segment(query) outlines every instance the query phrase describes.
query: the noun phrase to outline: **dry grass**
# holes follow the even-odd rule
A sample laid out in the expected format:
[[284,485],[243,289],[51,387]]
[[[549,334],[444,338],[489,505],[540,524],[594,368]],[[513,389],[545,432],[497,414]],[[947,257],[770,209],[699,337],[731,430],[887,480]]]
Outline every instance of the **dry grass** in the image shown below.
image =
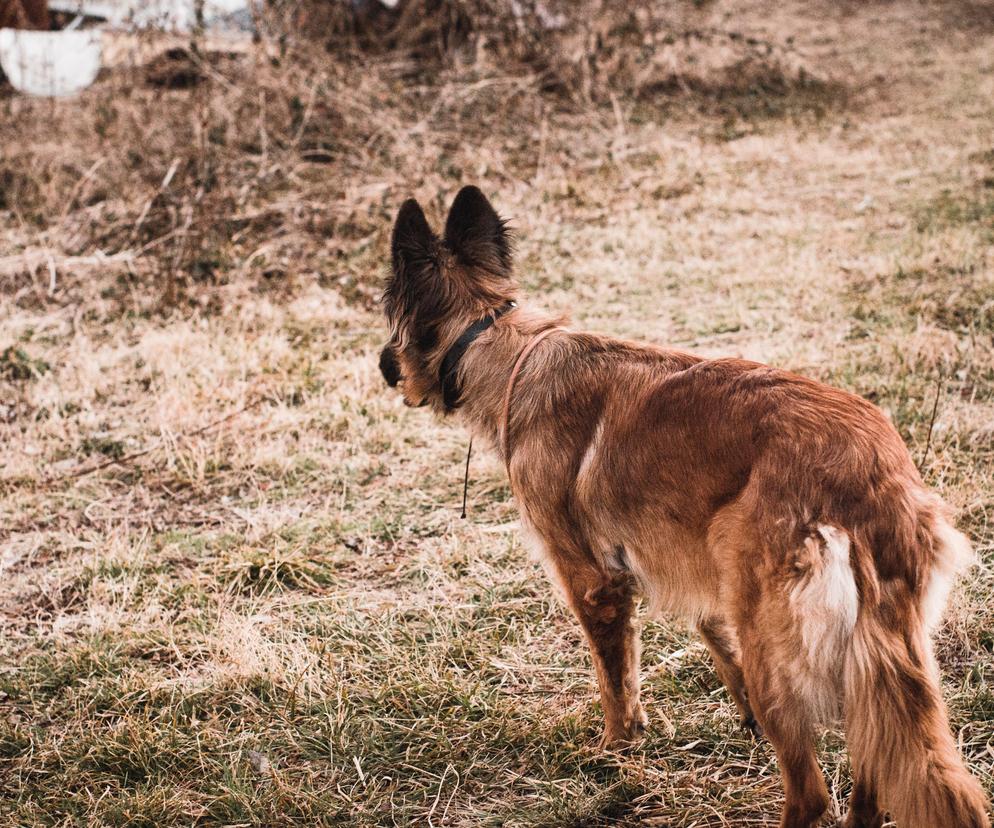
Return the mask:
[[[644,671],[650,735],[627,755],[602,755],[593,746],[600,725],[591,672],[579,631],[518,543],[510,494],[499,465],[479,453],[473,462],[470,520],[458,520],[464,435],[386,394],[374,360],[383,335],[378,296],[392,211],[410,193],[439,215],[461,183],[478,182],[513,219],[519,235],[518,272],[535,302],[572,313],[577,324],[716,354],[739,354],[781,364],[858,391],[889,410],[930,480],[957,507],[985,562],[959,592],[939,643],[954,726],[973,768],[993,790],[994,652],[994,395],[994,33],[976,3],[853,4],[852,9],[722,1],[677,7],[680,19],[610,30],[583,54],[588,74],[556,75],[546,58],[469,34],[441,55],[355,57],[293,44],[195,63],[193,85],[171,89],[169,67],[118,66],[78,100],[52,104],[0,93],[0,626],[0,814],[5,825],[122,825],[740,826],[772,824],[782,795],[771,749],[744,737],[700,643],[667,620],[646,623]],[[838,734],[826,734],[823,758],[840,809],[849,777]],[[643,75],[633,75],[631,37],[647,37]],[[935,391],[941,394],[929,452],[925,452]]]

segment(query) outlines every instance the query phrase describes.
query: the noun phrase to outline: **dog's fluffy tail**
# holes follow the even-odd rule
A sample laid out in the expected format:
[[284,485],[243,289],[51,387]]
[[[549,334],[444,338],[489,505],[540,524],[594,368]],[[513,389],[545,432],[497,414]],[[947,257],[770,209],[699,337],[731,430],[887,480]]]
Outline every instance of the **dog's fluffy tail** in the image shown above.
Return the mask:
[[846,663],[844,683],[844,710],[854,776],[874,791],[881,807],[890,813],[900,828],[989,828],[988,803],[980,784],[968,773],[951,734],[930,644],[931,627],[938,621],[950,585],[956,575],[974,559],[967,539],[939,518],[934,530],[935,554],[928,586],[920,605],[909,612],[896,612],[885,596],[874,608],[864,608],[855,626]]

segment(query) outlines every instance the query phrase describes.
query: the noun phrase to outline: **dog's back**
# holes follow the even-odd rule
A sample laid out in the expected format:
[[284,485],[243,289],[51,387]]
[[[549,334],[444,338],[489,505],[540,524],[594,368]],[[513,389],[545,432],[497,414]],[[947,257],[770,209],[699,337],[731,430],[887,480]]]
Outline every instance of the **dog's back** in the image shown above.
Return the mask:
[[[775,745],[794,744],[815,725],[845,716],[857,776],[904,826],[986,826],[984,794],[962,764],[948,729],[929,640],[953,578],[974,559],[965,538],[951,527],[943,503],[925,489],[898,432],[877,408],[856,396],[786,372],[741,360],[698,360],[673,352],[619,346],[615,360],[600,357],[595,372],[581,366],[575,380],[583,388],[570,388],[572,345],[563,341],[557,361],[554,342],[530,379],[538,393],[554,384],[563,402],[585,396],[598,402],[587,413],[593,434],[565,463],[530,465],[527,445],[556,443],[556,418],[534,423],[515,462],[517,491],[525,513],[553,498],[565,508],[552,536],[576,533],[608,569],[624,566],[657,607],[715,625],[734,638],[756,713]],[[802,790],[795,824],[807,824],[828,802],[821,777],[808,752],[801,749],[784,771],[796,777]]]

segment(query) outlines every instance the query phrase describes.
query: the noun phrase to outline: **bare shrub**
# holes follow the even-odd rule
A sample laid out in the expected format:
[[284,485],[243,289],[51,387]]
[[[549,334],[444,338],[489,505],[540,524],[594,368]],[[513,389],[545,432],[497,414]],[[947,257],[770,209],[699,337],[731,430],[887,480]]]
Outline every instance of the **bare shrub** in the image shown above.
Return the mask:
[[[196,38],[190,43],[129,38],[117,46],[102,79],[76,100],[53,102],[9,96],[0,100],[0,210],[8,210],[21,238],[40,241],[66,256],[126,256],[131,280],[119,297],[147,311],[191,303],[204,310],[223,306],[223,286],[251,274],[258,289],[292,289],[298,280],[338,278],[345,297],[368,305],[375,297],[366,252],[378,246],[397,191],[417,188],[441,193],[480,163],[528,176],[544,119],[582,118],[589,129],[602,115],[613,124],[619,98],[660,119],[679,107],[722,117],[753,119],[823,111],[845,98],[843,86],[819,79],[791,49],[737,32],[698,28],[693,3],[660,11],[611,2],[559,3],[468,0],[412,0],[391,11],[378,3],[311,2],[269,6],[259,19],[261,42],[248,51]],[[53,301],[69,301],[72,286],[64,285]]]

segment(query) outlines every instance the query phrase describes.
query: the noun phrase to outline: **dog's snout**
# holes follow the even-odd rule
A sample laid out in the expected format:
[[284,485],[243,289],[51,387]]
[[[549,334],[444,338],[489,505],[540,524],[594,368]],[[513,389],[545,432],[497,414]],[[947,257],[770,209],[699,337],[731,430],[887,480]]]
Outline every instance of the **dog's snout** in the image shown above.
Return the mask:
[[394,349],[389,343],[382,349],[379,361],[379,367],[384,378],[389,387],[393,388],[397,386],[402,377]]

